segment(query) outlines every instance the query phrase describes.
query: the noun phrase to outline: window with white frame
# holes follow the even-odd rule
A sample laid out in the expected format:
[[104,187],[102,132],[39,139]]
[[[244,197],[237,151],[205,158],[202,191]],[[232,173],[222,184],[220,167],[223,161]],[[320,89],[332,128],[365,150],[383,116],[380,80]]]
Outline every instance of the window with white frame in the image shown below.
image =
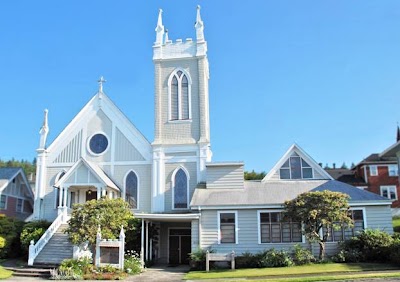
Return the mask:
[[181,168],[179,168],[176,172],[173,178],[173,193],[174,205],[174,209],[187,209],[188,207],[188,177],[185,171]]
[[178,70],[172,74],[172,76],[170,79],[169,91],[170,95],[170,120],[190,120],[190,84],[187,75],[180,70]]
[[312,179],[313,177],[313,170],[311,166],[302,158],[296,153],[294,152],[286,161],[281,167],[280,170],[280,179]]
[[378,169],[377,165],[371,165],[369,166],[370,172],[370,176],[377,176],[378,174]]
[[388,172],[389,176],[398,176],[398,165],[389,165],[388,168]]
[[219,243],[223,244],[226,243],[235,243],[237,242],[237,238],[236,217],[236,213],[234,212],[219,212]]
[[357,235],[360,231],[364,230],[364,217],[363,210],[350,210],[348,215],[352,218],[353,222],[353,227],[351,228],[344,226],[334,229],[335,228],[330,228],[330,234],[328,238],[327,237],[327,241],[331,242],[335,242],[344,241],[349,239]]
[[137,209],[138,205],[137,201],[138,199],[138,178],[135,172],[131,171],[130,171],[126,177],[125,182],[126,201],[127,201],[130,207],[134,209]]
[[22,213],[23,211],[23,206],[24,200],[22,199],[17,199],[16,211]]
[[389,186],[380,186],[381,197],[382,196],[392,200],[396,200],[397,198],[397,190],[395,185],[391,185]]
[[277,243],[302,242],[301,224],[298,222],[293,222],[290,220],[283,220],[283,215],[279,212],[267,212],[259,211],[259,229],[260,243]]
[[7,207],[7,196],[5,195],[1,195],[0,198],[0,209],[6,209]]

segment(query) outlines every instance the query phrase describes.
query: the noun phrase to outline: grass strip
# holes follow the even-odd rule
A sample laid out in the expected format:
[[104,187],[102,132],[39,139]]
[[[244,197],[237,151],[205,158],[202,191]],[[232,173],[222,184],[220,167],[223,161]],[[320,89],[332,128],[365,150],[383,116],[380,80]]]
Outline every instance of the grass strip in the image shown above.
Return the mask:
[[6,279],[10,277],[11,277],[12,273],[12,271],[7,270],[0,266],[0,279]]
[[277,276],[287,277],[288,276],[322,274],[322,276],[337,273],[345,273],[356,272],[373,271],[396,270],[400,269],[398,266],[387,264],[365,263],[354,263],[350,264],[340,263],[330,263],[326,264],[315,264],[299,266],[275,268],[261,268],[249,269],[227,270],[215,270],[210,272],[198,271],[189,272],[184,279],[215,279],[238,278],[242,278],[273,277],[278,278]]

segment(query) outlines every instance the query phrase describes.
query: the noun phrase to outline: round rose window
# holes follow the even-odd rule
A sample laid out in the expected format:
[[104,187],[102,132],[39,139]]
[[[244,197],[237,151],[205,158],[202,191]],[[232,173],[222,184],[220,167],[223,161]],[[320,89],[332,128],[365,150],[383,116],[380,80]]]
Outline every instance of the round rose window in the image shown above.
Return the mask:
[[89,147],[90,151],[94,154],[101,154],[106,151],[106,150],[108,146],[108,140],[106,136],[103,134],[99,133],[92,136],[89,142]]

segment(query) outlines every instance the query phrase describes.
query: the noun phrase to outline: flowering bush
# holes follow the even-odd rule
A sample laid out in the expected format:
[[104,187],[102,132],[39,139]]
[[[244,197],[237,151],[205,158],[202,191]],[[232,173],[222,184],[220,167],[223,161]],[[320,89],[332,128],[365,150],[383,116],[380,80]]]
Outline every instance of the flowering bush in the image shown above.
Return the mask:
[[141,261],[139,256],[135,251],[131,250],[126,250],[125,254],[124,267],[126,273],[131,274],[140,273],[142,270]]

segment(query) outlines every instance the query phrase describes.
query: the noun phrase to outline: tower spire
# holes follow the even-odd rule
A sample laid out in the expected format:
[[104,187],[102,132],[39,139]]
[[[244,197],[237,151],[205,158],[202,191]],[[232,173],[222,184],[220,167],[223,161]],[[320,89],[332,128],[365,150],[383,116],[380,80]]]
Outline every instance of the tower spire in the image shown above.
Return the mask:
[[399,142],[400,140],[400,129],[398,121],[397,124],[397,136],[396,141]]
[[200,9],[201,9],[199,4],[197,7],[196,23],[195,24],[196,34],[197,42],[203,42],[204,40],[204,26],[203,22],[201,18]]
[[163,43],[164,31],[164,27],[162,21],[162,9],[159,9],[159,12],[157,24],[155,31],[156,31],[156,40],[155,45],[158,46],[162,45]]

